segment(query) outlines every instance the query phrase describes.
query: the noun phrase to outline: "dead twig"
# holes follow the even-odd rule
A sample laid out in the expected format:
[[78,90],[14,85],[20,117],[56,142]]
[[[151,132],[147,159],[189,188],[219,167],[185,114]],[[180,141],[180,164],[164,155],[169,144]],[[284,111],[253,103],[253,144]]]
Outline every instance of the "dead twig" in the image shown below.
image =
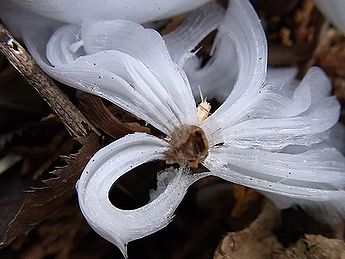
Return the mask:
[[51,78],[46,75],[28,53],[13,37],[1,23],[0,25],[0,52],[4,54],[12,65],[13,65],[28,82],[41,96],[48,104],[58,116],[69,132],[74,137],[80,142],[83,143],[88,133],[92,131],[97,133],[97,131],[94,127],[74,105],[62,91],[57,86]]

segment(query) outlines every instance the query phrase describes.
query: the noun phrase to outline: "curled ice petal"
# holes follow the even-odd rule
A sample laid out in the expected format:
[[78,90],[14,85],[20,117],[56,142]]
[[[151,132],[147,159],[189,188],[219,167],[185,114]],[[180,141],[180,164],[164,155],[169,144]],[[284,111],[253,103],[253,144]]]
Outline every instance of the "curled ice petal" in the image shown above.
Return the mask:
[[268,67],[266,82],[265,84],[279,90],[280,93],[284,96],[288,97],[292,97],[295,90],[299,83],[300,82],[296,79],[297,71],[298,73],[297,68],[293,67],[284,67],[280,68],[272,67]]
[[209,1],[210,0],[191,0],[187,1],[183,0],[166,1],[156,0],[148,0],[144,1],[140,0],[116,0],[85,0],[81,1],[69,0],[44,0],[46,1],[34,0],[24,1],[18,0],[0,1],[0,5],[11,4],[16,8],[20,7],[24,9],[46,17],[68,23],[73,23],[78,24],[85,20],[121,19],[134,21],[140,23],[162,19],[195,9]]
[[327,204],[327,210],[325,207],[323,216],[331,216],[330,221],[334,218],[339,219],[345,215],[345,193],[344,189],[345,185],[345,159],[340,152],[333,148],[325,147],[315,147],[303,153],[296,154],[276,153],[259,150],[235,148],[228,146],[223,146],[212,151],[204,164],[210,169],[211,174],[232,182],[260,190],[265,195],[277,203],[280,207],[284,207],[294,205],[300,205],[308,209],[321,210],[323,205]]
[[[201,68],[201,61],[196,55],[187,61],[184,67],[190,81],[193,92],[196,99],[200,98],[199,93],[199,87],[204,96],[210,99],[214,98],[220,102],[224,102],[227,98],[232,90],[236,82],[238,74],[238,61],[235,47],[228,35],[223,35],[217,42],[215,52],[207,63]],[[297,68],[268,68],[266,81],[266,85],[272,86],[279,89],[283,94],[285,96],[290,96],[295,89],[297,80],[294,79],[297,73]]]
[[259,19],[251,4],[247,1],[233,0],[229,4],[224,20],[218,29],[217,41],[224,36],[232,40],[236,53],[237,60],[233,61],[237,64],[238,70],[237,80],[229,96],[224,102],[205,122],[204,128],[208,131],[210,135],[221,134],[222,129],[227,127],[231,122],[231,118],[235,117],[244,110],[246,109],[265,82],[267,66],[267,44],[264,32]]
[[230,115],[232,116],[243,109],[242,105],[255,96],[260,88],[265,82],[267,66],[267,44],[264,32],[259,19],[255,11],[248,1],[235,0],[230,2],[225,18],[218,30],[219,32],[217,36],[218,39],[225,35],[233,41],[235,47],[236,53],[239,73],[236,82],[230,95],[213,115],[222,121],[221,125],[226,125],[226,121]]
[[209,99],[215,98],[222,103],[230,94],[237,79],[238,73],[238,61],[233,42],[228,35],[223,35],[217,42],[213,56],[210,59],[205,66],[201,67],[201,61],[196,57],[190,62],[187,61],[184,69],[186,72],[190,81],[194,96],[199,99],[199,86],[203,95]]
[[[95,94],[105,98],[146,121],[166,134],[170,133],[175,127],[183,122],[191,125],[196,119],[195,102],[185,73],[172,61],[161,37],[158,33],[150,29],[144,29],[141,25],[126,21],[114,21],[110,22],[97,22],[92,25],[88,24],[82,25],[81,32],[79,26],[69,25],[59,28],[48,41],[45,33],[43,40],[39,31],[32,29],[23,34],[27,46],[33,56],[45,72],[62,82],[75,88]],[[106,30],[98,40],[103,42],[97,50],[95,46],[95,35],[100,28]],[[74,52],[70,51],[70,47],[74,42],[78,42],[82,40],[84,48]],[[107,29],[111,23],[113,27],[112,35]],[[147,48],[143,51],[141,42],[146,42]],[[47,50],[44,44],[36,45],[37,41],[46,42]],[[111,36],[112,46],[106,39]],[[116,38],[117,33],[124,36]]]
[[83,50],[80,48],[73,49],[73,44],[77,43],[81,43],[79,34],[80,26],[76,25],[71,25],[69,26],[65,26],[60,28],[52,35],[47,43],[46,50],[46,56],[49,61],[55,66],[62,66],[68,63],[72,62],[79,56],[85,53],[77,53]]
[[224,17],[224,9],[215,2],[213,1],[203,6],[191,13],[191,15],[186,18],[180,26],[168,34],[163,37],[173,60],[180,66],[182,67],[187,59],[193,54],[192,52],[196,47],[208,34],[217,29]]
[[[227,157],[224,161],[226,161],[228,167],[241,168],[245,171],[247,176],[251,176],[274,182],[283,183],[287,185],[306,186],[314,187],[313,185],[318,186],[322,184],[328,188],[340,189],[345,187],[345,168],[344,159],[340,152],[333,148],[321,147],[316,147],[301,153],[296,154],[280,153],[251,149],[238,149],[227,146],[214,150],[220,158],[217,158],[217,161]],[[214,153],[212,156],[216,156]]]
[[131,210],[125,210],[119,209],[112,205],[109,199],[109,192],[116,180],[129,171],[142,164],[151,161],[159,159],[164,159],[164,153],[167,148],[167,144],[164,140],[142,133],[135,133],[124,137],[110,144],[96,153],[85,168],[77,184],[77,188],[80,208],[83,214],[90,225],[97,233],[120,248],[125,257],[127,256],[126,247],[127,243],[133,240],[138,239],[153,233],[165,227],[171,221],[174,212],[186,193],[189,186],[199,179],[205,176],[204,174],[191,175],[185,168],[175,169],[166,169],[170,172],[174,171],[174,176],[170,178],[166,187],[157,197],[146,205],[137,209]]
[[289,116],[298,115],[308,110],[313,104],[317,104],[318,106],[322,106],[322,102],[325,97],[330,96],[331,92],[331,83],[329,79],[326,75],[319,67],[313,67],[308,70],[306,75],[295,90],[292,98],[294,103],[289,107],[287,112]]
[[[101,51],[114,50],[123,52],[143,62],[156,77],[169,95],[174,97],[174,102],[165,97],[161,98],[166,100],[166,104],[173,109],[185,114],[184,122],[189,123],[194,122],[193,112],[195,109],[195,102],[188,81],[184,72],[171,58],[163,39],[157,31],[150,29],[146,29],[136,23],[125,21],[116,20],[114,21],[101,21],[81,24],[81,39],[84,43],[84,48],[87,54],[94,54]],[[176,104],[178,101],[178,107]]]
[[290,145],[309,145],[320,142],[327,137],[328,133],[327,131],[337,123],[340,115],[340,105],[336,98],[328,96],[330,92],[329,81],[324,73],[319,68],[311,68],[294,93],[292,100],[286,98],[278,93],[276,95],[272,89],[265,90],[263,88],[254,100],[259,100],[242,112],[240,119],[235,117],[231,118],[233,125],[223,130],[224,140],[235,147],[251,147],[272,150],[278,150]]
[[273,67],[269,67],[267,73],[266,84],[271,85],[277,86],[279,88],[285,88],[284,84],[285,85],[288,81],[289,82],[293,81],[296,76],[298,71],[297,68],[291,67],[285,67],[279,68]]

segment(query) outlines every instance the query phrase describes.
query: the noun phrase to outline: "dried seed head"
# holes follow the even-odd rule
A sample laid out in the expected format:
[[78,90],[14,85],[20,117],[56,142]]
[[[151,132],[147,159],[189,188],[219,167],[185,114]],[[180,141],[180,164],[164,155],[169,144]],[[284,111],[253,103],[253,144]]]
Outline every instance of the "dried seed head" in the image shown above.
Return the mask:
[[193,168],[197,168],[200,163],[204,161],[208,154],[208,142],[206,136],[204,132],[200,127],[192,125],[185,125],[176,129],[171,136],[171,140],[169,141],[170,147],[166,154],[166,163],[169,164],[177,163],[182,166],[188,166]]
[[209,115],[210,114],[211,106],[209,102],[207,102],[207,97],[205,98],[204,99],[200,88],[199,86],[199,91],[201,99],[201,103],[197,106],[197,117],[198,125],[202,123]]
[[198,105],[197,110],[197,116],[198,124],[200,124],[208,117],[210,113],[211,107],[210,103],[207,102],[205,97],[205,99],[203,99],[201,103]]

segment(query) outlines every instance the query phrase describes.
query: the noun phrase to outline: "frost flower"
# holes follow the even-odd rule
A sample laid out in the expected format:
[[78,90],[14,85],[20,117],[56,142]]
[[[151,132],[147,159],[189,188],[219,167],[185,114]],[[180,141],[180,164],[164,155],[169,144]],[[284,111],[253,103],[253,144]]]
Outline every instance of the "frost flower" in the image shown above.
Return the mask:
[[[85,168],[77,185],[80,207],[88,222],[96,232],[120,248],[125,256],[127,242],[146,236],[163,228],[172,220],[173,214],[191,184],[203,177],[213,175],[235,183],[257,189],[282,207],[297,204],[307,209],[317,210],[317,215],[329,221],[345,216],[345,159],[336,149],[328,146],[326,140],[330,130],[339,118],[340,106],[335,97],[330,96],[330,82],[319,68],[311,68],[299,85],[291,81],[291,71],[275,70],[266,81],[267,53],[266,40],[258,18],[248,1],[242,0],[231,0],[226,13],[214,3],[208,4],[195,12],[177,29],[163,38],[155,31],[132,22],[120,20],[104,21],[63,26],[51,34],[26,28],[23,35],[28,49],[46,72],[58,80],[75,88],[101,96],[144,120],[163,133],[165,137],[161,138],[143,133],[134,133],[115,141],[95,154]],[[165,160],[167,164],[180,164],[179,169],[169,168],[158,175],[158,188],[149,204],[137,209],[125,210],[117,208],[109,201],[108,194],[114,182],[135,167],[153,160]],[[215,28],[219,28],[213,56],[206,66],[200,68],[200,62],[191,52],[200,41]],[[201,84],[202,91],[225,99],[221,106],[210,116],[210,105],[204,100],[197,106],[193,96],[191,86]],[[196,174],[193,170],[201,164],[207,168],[206,172]],[[229,95],[224,97],[224,84],[229,87]]]

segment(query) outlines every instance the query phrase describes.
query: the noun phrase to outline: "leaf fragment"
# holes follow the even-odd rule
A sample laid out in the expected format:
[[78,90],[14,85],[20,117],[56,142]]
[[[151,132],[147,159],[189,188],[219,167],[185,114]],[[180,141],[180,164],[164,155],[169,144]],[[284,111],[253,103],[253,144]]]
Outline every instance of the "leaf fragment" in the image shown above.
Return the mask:
[[6,219],[2,218],[0,222],[0,248],[6,246],[20,234],[25,233],[55,212],[65,204],[75,193],[75,184],[79,177],[82,170],[90,158],[99,148],[98,136],[92,134],[86,139],[86,143],[76,155],[71,155],[67,160],[68,165],[64,167],[55,170],[50,173],[58,176],[44,181],[45,186],[38,188],[32,188],[28,191],[24,193],[21,191],[24,186],[20,185],[14,191],[19,194],[15,196],[19,199],[8,199],[10,194],[0,196],[0,211],[5,212],[2,210],[11,204],[12,210],[4,213],[7,215]]

